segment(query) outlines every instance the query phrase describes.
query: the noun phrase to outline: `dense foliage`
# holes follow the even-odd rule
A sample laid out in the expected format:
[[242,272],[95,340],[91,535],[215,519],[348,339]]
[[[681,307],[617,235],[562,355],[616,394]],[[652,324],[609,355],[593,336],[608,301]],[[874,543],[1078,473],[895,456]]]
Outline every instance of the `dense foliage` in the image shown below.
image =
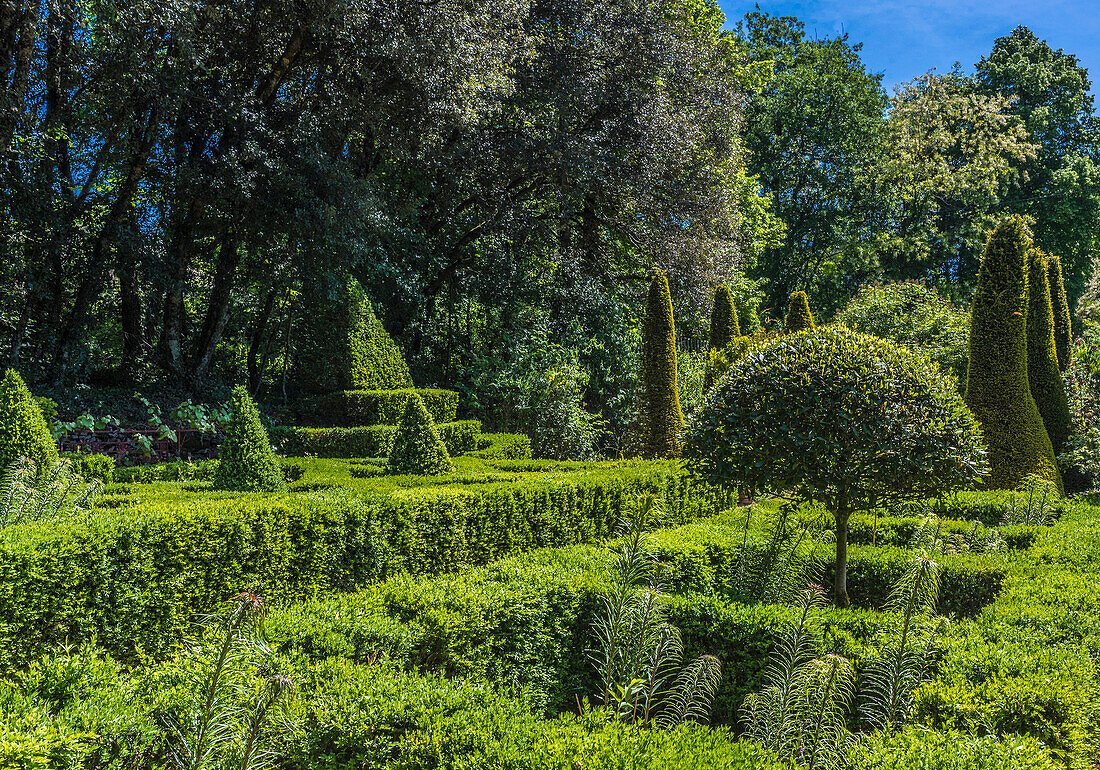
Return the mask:
[[1015,489],[1029,474],[1038,474],[1061,485],[1061,479],[1050,440],[1029,387],[1027,322],[1030,233],[1023,219],[1015,216],[1003,220],[990,234],[986,243],[972,309],[966,402],[981,424],[984,440],[989,445],[991,473],[987,483],[990,488]]
[[44,468],[57,458],[57,447],[35,400],[18,372],[9,368],[0,382],[0,469],[5,469],[14,462],[22,458],[30,459],[37,467]]
[[230,403],[231,417],[220,446],[217,470],[213,479],[213,486],[217,489],[260,492],[278,492],[286,489],[282,470],[275,455],[255,404],[242,385],[234,389]]
[[679,456],[684,422],[679,399],[676,331],[667,277],[663,272],[655,272],[651,280],[642,328],[638,422],[638,430],[642,456],[652,458],[669,458]]
[[1063,372],[1069,367],[1072,353],[1073,335],[1072,319],[1069,307],[1062,267],[1061,259],[1056,255],[1047,255],[1048,284],[1050,288],[1052,307],[1054,318],[1054,332],[1059,368]]
[[1029,300],[1027,321],[1027,367],[1029,387],[1056,455],[1062,452],[1069,430],[1070,418],[1062,375],[1058,363],[1055,329],[1056,325],[1051,300],[1052,294],[1048,281],[1048,256],[1037,250],[1028,251],[1029,269],[1028,286]]
[[739,321],[732,293],[727,284],[720,284],[715,291],[709,329],[708,348],[716,350],[722,350],[729,346],[735,338],[741,336]]
[[393,474],[436,475],[451,473],[455,469],[447,449],[432,418],[419,395],[414,393],[408,397],[389,452],[386,467],[387,472]]
[[790,294],[788,308],[784,320],[784,333],[793,334],[804,331],[811,331],[816,328],[813,316],[810,310],[807,296],[804,291],[797,291]]

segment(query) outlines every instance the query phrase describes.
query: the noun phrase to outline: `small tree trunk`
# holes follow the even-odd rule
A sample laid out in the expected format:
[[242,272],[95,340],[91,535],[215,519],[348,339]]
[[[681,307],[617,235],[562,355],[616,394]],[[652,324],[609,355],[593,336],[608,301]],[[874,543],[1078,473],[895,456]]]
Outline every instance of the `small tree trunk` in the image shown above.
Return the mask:
[[836,605],[841,608],[847,608],[850,603],[847,590],[847,554],[848,524],[850,513],[849,504],[844,500],[834,513],[836,524],[836,559],[834,581],[834,594]]

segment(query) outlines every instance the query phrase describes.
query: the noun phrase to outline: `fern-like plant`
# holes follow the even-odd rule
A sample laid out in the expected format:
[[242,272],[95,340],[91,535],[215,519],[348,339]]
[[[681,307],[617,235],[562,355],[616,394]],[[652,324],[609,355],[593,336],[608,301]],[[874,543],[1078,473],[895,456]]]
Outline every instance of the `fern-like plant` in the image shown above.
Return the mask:
[[1016,492],[1006,504],[1001,525],[1047,526],[1053,517],[1054,504],[1061,499],[1056,485],[1044,477],[1033,474],[1027,476]]
[[624,518],[612,568],[612,590],[602,598],[603,610],[593,622],[597,644],[589,654],[600,680],[599,700],[608,708],[613,718],[633,722],[653,722],[668,729],[688,720],[704,722],[716,693],[721,674],[721,664],[714,656],[704,655],[683,668],[683,647],[679,629],[668,622],[663,589],[658,580],[658,562],[647,528],[660,516],[654,498],[648,495],[634,515]]
[[104,487],[98,480],[88,481],[72,471],[72,462],[66,459],[59,459],[42,468],[29,458],[21,458],[8,465],[0,479],[0,528],[21,524],[26,524],[59,519],[88,511]]

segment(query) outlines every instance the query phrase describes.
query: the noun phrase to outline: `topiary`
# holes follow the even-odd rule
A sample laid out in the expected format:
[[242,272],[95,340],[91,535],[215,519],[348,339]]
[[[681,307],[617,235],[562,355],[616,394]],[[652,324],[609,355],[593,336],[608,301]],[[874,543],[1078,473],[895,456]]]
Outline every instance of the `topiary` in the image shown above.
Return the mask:
[[0,385],[0,470],[23,457],[31,459],[40,471],[50,466],[58,456],[57,446],[48,428],[40,408],[21,377],[14,369],[8,369]]
[[1016,489],[1029,474],[1036,474],[1061,486],[1062,482],[1049,436],[1029,387],[1027,365],[1027,339],[1028,285],[1027,254],[1031,244],[1030,233],[1023,217],[1011,216],[1001,221],[989,236],[984,249],[972,308],[966,402],[981,424],[990,453],[991,474],[987,482],[989,488]]
[[648,458],[671,458],[679,455],[684,420],[679,401],[677,349],[673,312],[667,277],[663,271],[655,270],[650,285],[642,328],[640,363],[639,435],[642,455]]
[[716,288],[711,318],[709,341],[709,350],[725,350],[736,338],[742,336],[733,297],[728,285],[722,283]]
[[1054,334],[1058,363],[1060,371],[1066,371],[1071,363],[1072,343],[1072,321],[1065,287],[1061,262],[1060,258],[1055,255],[1046,255],[1047,276],[1050,289],[1051,299],[1054,321]]
[[790,302],[784,323],[784,329],[786,334],[793,334],[798,332],[816,329],[813,317],[809,307],[807,295],[804,291],[795,291],[790,296]]
[[1055,324],[1048,281],[1048,257],[1037,249],[1029,252],[1030,265],[1029,282],[1029,305],[1027,321],[1027,359],[1029,390],[1035,401],[1055,454],[1060,453],[1068,436],[1070,427],[1070,415],[1062,375],[1058,364],[1055,340]]
[[693,418],[684,452],[685,464],[692,475],[716,486],[771,492],[823,505],[836,519],[836,568],[833,588],[839,605],[847,604],[847,530],[850,514],[910,499],[920,499],[967,486],[979,479],[988,467],[976,419],[965,406],[952,378],[924,356],[884,340],[832,326],[813,334],[800,334],[754,344],[731,372],[715,387],[702,410]]
[[230,418],[226,426],[224,437],[219,447],[219,461],[213,480],[213,488],[222,490],[280,492],[286,489],[285,479],[280,465],[271,445],[268,435],[261,422],[259,413],[245,386],[237,386],[233,391],[229,406]]
[[297,380],[304,389],[313,393],[324,393],[349,390],[393,390],[413,387],[408,367],[399,349],[374,313],[372,305],[358,282],[349,275],[345,275],[334,296],[314,297],[310,304],[311,311],[303,327],[297,360]]
[[454,468],[452,461],[432,419],[419,395],[414,394],[408,398],[387,463],[387,472],[393,474],[438,475],[453,472]]

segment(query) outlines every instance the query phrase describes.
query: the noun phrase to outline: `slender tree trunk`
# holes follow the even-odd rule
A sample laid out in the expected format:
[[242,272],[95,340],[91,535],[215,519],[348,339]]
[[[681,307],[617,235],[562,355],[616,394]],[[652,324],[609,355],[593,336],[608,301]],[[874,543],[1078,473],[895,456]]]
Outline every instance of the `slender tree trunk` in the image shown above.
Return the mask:
[[193,387],[205,375],[212,361],[228,320],[230,299],[241,257],[237,232],[230,226],[225,232],[219,250],[213,285],[208,303],[207,310],[192,360],[189,377]]
[[183,373],[182,330],[184,311],[184,289],[193,254],[193,240],[199,206],[193,197],[186,205],[184,214],[173,230],[169,246],[168,254],[171,272],[164,302],[161,342],[162,356],[165,367],[170,373],[179,374]]
[[120,369],[124,378],[132,379],[137,375],[144,343],[143,302],[137,268],[136,256],[128,245],[120,247],[119,266],[119,285],[120,319],[123,336],[123,349]]
[[834,581],[834,596],[837,607],[847,608],[850,603],[847,588],[847,564],[848,524],[851,511],[846,496],[841,496],[834,513],[836,524],[836,559]]
[[247,365],[249,377],[249,391],[255,396],[260,388],[266,357],[261,361],[260,351],[264,341],[266,328],[274,309],[277,288],[273,286],[268,292],[264,304],[252,330],[247,360]]

